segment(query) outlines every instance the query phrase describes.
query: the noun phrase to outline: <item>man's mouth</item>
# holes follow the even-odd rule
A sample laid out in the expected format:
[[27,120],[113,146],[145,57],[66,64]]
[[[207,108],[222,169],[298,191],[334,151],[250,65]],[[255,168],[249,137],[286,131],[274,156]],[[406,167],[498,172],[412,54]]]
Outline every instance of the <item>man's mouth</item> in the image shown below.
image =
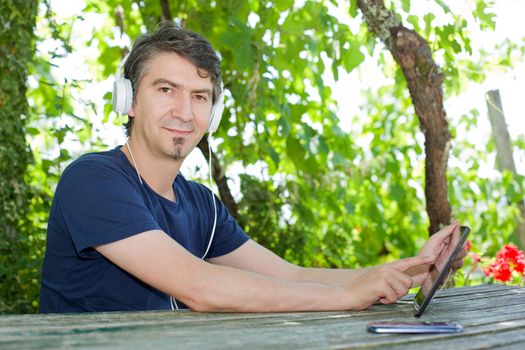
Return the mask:
[[165,130],[174,135],[179,136],[185,136],[189,135],[193,133],[193,130],[184,129],[180,128],[172,128],[164,127]]

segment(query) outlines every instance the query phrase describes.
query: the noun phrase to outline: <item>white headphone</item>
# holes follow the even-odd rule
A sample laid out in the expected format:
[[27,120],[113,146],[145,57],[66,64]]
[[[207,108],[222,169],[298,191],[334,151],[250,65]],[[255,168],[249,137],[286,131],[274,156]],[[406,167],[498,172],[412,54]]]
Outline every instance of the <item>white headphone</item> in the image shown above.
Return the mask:
[[[129,52],[121,62],[118,67],[113,86],[112,103],[113,109],[116,113],[126,115],[128,114],[133,102],[133,88],[130,80],[123,77],[122,73],[122,69],[129,55]],[[224,108],[224,89],[217,99],[212,108],[210,120],[208,125],[207,132],[212,133],[218,129]]]

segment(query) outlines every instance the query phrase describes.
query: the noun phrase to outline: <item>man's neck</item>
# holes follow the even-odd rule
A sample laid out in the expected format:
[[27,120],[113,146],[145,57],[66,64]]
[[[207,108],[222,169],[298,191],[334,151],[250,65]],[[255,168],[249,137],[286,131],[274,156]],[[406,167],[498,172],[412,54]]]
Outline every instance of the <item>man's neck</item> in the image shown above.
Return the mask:
[[128,160],[139,173],[141,178],[158,194],[170,200],[175,201],[175,193],[173,189],[173,184],[184,159],[177,160],[167,157],[156,157],[150,153],[146,146],[138,144],[129,139],[126,145],[121,147],[121,151],[125,154]]

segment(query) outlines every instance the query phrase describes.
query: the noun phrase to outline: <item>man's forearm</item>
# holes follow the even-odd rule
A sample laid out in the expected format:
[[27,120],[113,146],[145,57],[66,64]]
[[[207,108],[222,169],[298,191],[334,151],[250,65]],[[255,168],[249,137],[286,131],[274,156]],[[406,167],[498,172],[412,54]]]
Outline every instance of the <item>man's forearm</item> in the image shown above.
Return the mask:
[[296,280],[306,282],[306,281],[327,284],[327,285],[340,286],[347,284],[351,281],[361,276],[368,271],[375,267],[365,267],[367,268],[349,269],[340,269],[318,268],[300,268],[298,271]]
[[294,311],[326,311],[350,309],[349,297],[344,287],[312,282],[300,281],[290,281],[234,268],[203,263],[196,276],[201,276],[197,280],[193,280],[190,287],[182,289],[186,292],[178,298],[196,311],[271,312]]

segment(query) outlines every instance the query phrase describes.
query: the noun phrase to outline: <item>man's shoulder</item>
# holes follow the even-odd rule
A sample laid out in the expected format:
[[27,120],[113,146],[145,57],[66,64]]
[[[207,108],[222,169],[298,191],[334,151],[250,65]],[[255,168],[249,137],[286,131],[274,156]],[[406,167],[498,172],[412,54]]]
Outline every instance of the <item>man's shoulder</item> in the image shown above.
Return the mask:
[[92,152],[84,154],[69,164],[64,171],[64,174],[68,173],[72,169],[76,168],[91,167],[116,167],[120,166],[121,157],[119,147],[113,149],[105,151],[97,152]]
[[72,164],[76,163],[87,162],[116,163],[114,162],[123,156],[121,155],[120,146],[113,149],[108,150],[99,152],[92,152],[84,154],[75,160]]
[[57,189],[62,186],[65,182],[70,183],[74,183],[78,181],[91,183],[92,182],[96,182],[105,181],[109,179],[117,180],[127,176],[126,165],[122,158],[126,156],[120,151],[119,147],[107,151],[87,153],[81,156],[69,164],[65,169],[61,175]]

